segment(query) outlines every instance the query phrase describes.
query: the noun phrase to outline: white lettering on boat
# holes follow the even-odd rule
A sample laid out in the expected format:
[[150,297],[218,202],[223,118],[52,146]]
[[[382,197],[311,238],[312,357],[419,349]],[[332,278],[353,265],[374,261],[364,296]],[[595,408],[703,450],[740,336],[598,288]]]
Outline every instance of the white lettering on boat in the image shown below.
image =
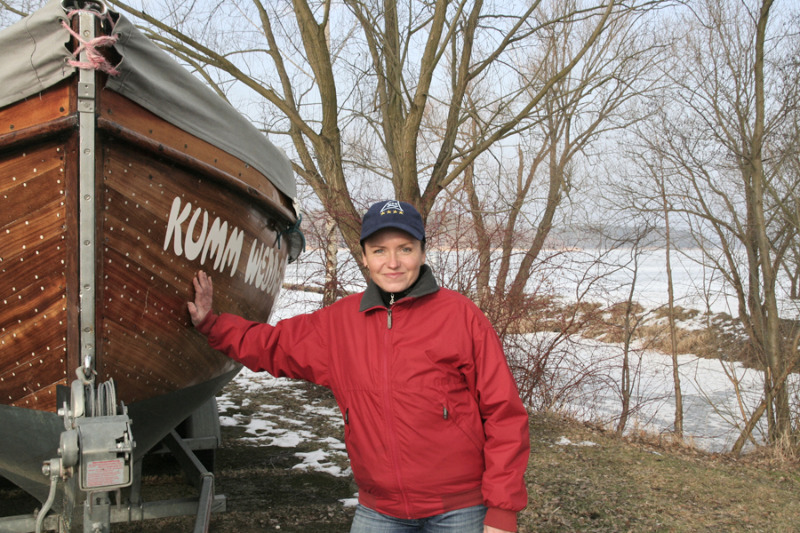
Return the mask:
[[272,285],[276,283],[279,270],[273,267],[276,263],[275,251],[272,247],[268,247],[253,240],[245,272],[245,282],[250,283],[262,290],[268,290]]
[[[166,252],[171,246],[174,254],[193,261],[199,258],[201,266],[214,257],[212,269],[222,272],[229,266],[231,278],[236,274],[244,245],[245,233],[235,226],[228,232],[229,223],[217,216],[209,226],[209,212],[197,206],[193,212],[191,202],[182,203],[181,197],[175,197],[172,203],[167,225],[163,248]],[[272,293],[277,292],[284,264],[279,260],[275,249],[254,238],[250,241],[250,250],[244,274],[244,281],[260,290]]]
[[[190,260],[196,259],[201,253],[206,237],[208,225],[208,211],[197,208],[194,212],[186,232],[185,251],[185,257]],[[203,226],[197,241],[193,240],[192,235],[196,233],[196,223],[202,211],[203,219]]]

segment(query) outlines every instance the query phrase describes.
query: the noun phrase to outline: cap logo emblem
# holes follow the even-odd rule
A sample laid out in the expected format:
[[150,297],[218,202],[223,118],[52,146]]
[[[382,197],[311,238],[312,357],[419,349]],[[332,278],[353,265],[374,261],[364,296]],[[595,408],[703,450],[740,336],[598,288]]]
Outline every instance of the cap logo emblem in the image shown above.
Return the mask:
[[404,213],[399,201],[394,200],[386,202],[381,209],[380,215],[388,214],[396,214],[403,215]]

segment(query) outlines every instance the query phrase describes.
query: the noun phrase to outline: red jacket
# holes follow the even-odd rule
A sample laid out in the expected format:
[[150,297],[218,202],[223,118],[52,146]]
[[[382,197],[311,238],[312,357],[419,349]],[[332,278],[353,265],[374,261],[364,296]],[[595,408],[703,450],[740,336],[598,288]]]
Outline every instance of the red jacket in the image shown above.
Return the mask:
[[508,367],[500,341],[487,319],[471,301],[456,292],[439,288],[426,266],[411,294],[387,309],[372,283],[364,293],[347,297],[319,311],[282,320],[275,327],[228,314],[210,315],[198,327],[214,347],[253,370],[310,381],[331,389],[345,419],[345,439],[361,503],[379,512],[401,518],[421,518],[481,503],[489,507],[485,524],[507,530],[516,530],[516,513],[528,504],[524,476],[529,454],[528,417]]

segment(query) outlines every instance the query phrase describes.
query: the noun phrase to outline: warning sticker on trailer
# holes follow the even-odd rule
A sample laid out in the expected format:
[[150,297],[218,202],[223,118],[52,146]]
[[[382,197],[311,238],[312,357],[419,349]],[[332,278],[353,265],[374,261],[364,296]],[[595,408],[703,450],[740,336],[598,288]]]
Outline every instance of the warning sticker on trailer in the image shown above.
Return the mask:
[[86,469],[86,488],[92,488],[101,487],[122,485],[126,483],[125,476],[126,471],[124,459],[117,459],[89,462]]

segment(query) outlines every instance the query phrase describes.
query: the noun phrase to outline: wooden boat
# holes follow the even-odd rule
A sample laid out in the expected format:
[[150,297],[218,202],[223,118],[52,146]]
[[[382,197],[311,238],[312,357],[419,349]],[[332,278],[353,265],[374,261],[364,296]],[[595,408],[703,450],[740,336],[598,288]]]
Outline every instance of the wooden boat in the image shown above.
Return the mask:
[[[240,368],[216,351],[192,328],[186,305],[194,296],[190,278],[201,268],[212,274],[215,286],[215,308],[267,321],[274,304],[288,259],[297,254],[300,245],[292,168],[284,154],[236,111],[147,40],[124,17],[111,12],[98,2],[63,3],[56,1],[0,34],[3,72],[0,76],[0,429],[0,474],[44,502],[48,494],[48,478],[42,475],[42,462],[56,456],[64,421],[58,414],[78,369],[115,383],[117,398],[126,405],[134,430],[137,460],[230,380]],[[97,33],[86,40],[78,20]],[[70,56],[73,50],[82,50],[80,59]]]

